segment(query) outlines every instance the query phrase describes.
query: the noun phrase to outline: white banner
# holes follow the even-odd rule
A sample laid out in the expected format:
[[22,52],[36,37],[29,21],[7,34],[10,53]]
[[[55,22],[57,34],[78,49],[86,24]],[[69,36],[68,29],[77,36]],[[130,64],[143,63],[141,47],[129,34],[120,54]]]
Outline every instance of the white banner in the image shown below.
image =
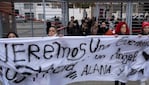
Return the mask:
[[98,36],[78,37],[74,37],[69,37],[51,37],[53,38],[47,37],[25,38],[11,39],[0,39],[0,61],[2,68],[2,73],[1,77],[2,77],[4,83],[8,85],[65,85],[69,83],[81,81],[113,81],[118,80],[123,82],[127,82],[127,80],[132,80],[147,79],[149,74],[148,68],[149,68],[146,64],[148,63],[149,53],[149,37],[147,36],[137,37],[139,36],[121,36],[117,37],[111,36]]

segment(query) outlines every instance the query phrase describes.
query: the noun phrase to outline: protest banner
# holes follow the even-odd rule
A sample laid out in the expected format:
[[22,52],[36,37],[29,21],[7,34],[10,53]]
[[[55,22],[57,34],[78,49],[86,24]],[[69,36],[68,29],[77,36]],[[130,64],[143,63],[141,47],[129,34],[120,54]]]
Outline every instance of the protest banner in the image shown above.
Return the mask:
[[129,80],[138,80],[142,78],[138,75],[145,76],[140,72],[145,66],[145,62],[148,62],[149,46],[149,40],[147,36],[140,37],[134,36],[123,36],[119,37],[109,36],[95,36],[79,37],[73,36],[75,37],[71,37],[54,37],[50,38],[48,37],[24,38],[4,39],[0,39],[0,63],[2,67],[2,74],[1,76],[4,81],[3,82],[8,85],[65,85],[69,83],[81,81],[113,81],[118,80],[123,82],[127,82]]

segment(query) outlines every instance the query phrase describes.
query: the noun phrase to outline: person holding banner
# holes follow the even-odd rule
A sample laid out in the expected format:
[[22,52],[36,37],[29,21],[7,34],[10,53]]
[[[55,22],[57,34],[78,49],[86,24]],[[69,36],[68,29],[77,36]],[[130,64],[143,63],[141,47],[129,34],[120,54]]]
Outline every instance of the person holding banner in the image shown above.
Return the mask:
[[[126,22],[119,22],[116,26],[115,30],[115,34],[118,35],[129,35],[129,30],[128,26]],[[115,85],[119,85],[119,81],[115,81]],[[125,85],[125,83],[121,82],[120,81],[121,85]]]
[[[149,70],[148,64],[149,62],[146,62],[144,66],[143,72],[143,76],[144,78],[140,80],[140,85],[148,85],[148,83],[146,77],[149,78],[149,74],[148,76],[149,72],[148,74]],[[142,23],[142,30],[141,35],[149,35],[149,22],[145,21]],[[144,58],[147,60],[149,58]],[[145,54],[144,53],[144,55],[145,55]]]
[[[9,85],[8,82],[8,81],[4,76],[2,73],[3,71],[2,67],[0,65],[0,80],[2,84],[3,85]],[[17,33],[13,32],[8,32],[6,36],[6,38],[18,38],[19,37]]]

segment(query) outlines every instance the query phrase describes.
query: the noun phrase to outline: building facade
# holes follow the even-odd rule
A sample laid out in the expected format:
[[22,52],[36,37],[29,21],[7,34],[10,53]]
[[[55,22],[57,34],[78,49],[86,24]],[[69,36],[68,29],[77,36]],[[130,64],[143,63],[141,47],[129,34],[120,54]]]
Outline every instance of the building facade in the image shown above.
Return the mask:
[[[44,8],[43,3],[15,3],[15,10],[17,14],[18,12],[18,15],[23,16],[27,18],[32,17],[36,19],[36,20],[40,20],[43,21],[44,17],[43,18],[44,13],[43,10]],[[45,14],[46,20],[48,20],[54,17],[59,17],[61,20],[62,14],[61,3],[45,3]],[[69,8],[69,19],[72,15],[73,16],[77,19],[82,19],[83,17],[83,15],[84,9],[80,8],[78,8],[72,7],[74,8]],[[89,16],[91,15],[90,11],[92,10],[89,8],[86,9],[86,10]]]

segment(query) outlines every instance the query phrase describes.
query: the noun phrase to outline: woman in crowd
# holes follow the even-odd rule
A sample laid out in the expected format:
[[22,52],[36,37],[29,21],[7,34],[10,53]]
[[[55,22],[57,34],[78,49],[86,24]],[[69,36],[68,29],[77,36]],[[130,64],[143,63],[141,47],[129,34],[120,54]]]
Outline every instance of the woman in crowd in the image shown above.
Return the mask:
[[90,32],[87,22],[83,22],[80,28],[80,32],[81,36],[85,36],[89,35],[89,30]]
[[113,32],[108,28],[107,23],[103,21],[100,26],[99,30],[98,31],[99,35],[113,35]]
[[97,21],[95,22],[94,23],[91,28],[91,35],[98,35],[99,25]]
[[[119,22],[116,26],[115,30],[115,34],[118,35],[129,35],[130,33],[129,34],[129,29],[127,23],[125,22]],[[125,85],[125,83],[117,81],[115,81],[115,85],[119,85],[120,82],[122,84],[120,85]]]
[[67,31],[68,35],[73,36],[75,36],[79,35],[79,25],[78,20],[75,20],[74,16],[71,16],[71,19],[68,23]]
[[54,37],[58,35],[56,27],[52,26],[49,28],[48,35],[49,36]]
[[8,38],[15,38],[19,37],[17,33],[13,32],[9,32],[6,36]]
[[115,30],[115,34],[120,35],[129,35],[130,33],[128,26],[126,22],[119,22],[116,26]]
[[[147,61],[144,66],[143,73],[143,77],[140,81],[140,85],[148,85],[149,83],[146,78],[149,78],[149,72],[148,74],[149,70],[149,65],[148,67],[149,61]],[[149,35],[149,22],[145,21],[142,23],[142,28],[141,35]],[[149,58],[144,58],[148,60]],[[143,55],[145,55],[144,53]]]
[[149,35],[149,22],[145,21],[142,23],[142,33],[140,34],[145,35]]
[[[1,66],[0,67],[0,81],[4,81],[2,83],[2,85],[8,85],[8,81],[4,76],[2,73],[3,70]],[[13,32],[8,32],[6,36],[6,38],[18,38],[19,37],[17,33]]]

